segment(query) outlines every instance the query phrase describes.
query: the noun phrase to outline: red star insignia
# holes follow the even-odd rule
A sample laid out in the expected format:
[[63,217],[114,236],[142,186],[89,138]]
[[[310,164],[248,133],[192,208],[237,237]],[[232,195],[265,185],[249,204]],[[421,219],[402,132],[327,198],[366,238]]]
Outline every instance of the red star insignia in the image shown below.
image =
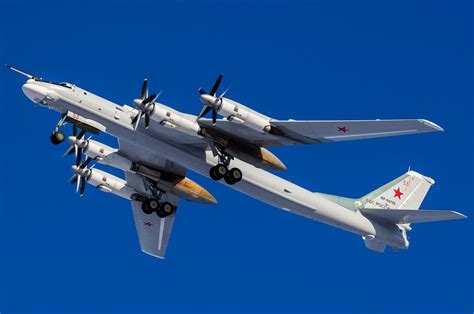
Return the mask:
[[350,130],[348,129],[344,126],[342,127],[337,127],[338,130],[336,131],[345,133]]
[[143,222],[144,226],[151,227],[153,226],[153,223],[152,223],[148,221],[149,222],[144,222],[144,224]]
[[396,188],[398,189],[393,189],[393,190],[395,193],[394,197],[398,197],[401,201],[401,197],[404,193],[403,194],[400,190],[400,188]]

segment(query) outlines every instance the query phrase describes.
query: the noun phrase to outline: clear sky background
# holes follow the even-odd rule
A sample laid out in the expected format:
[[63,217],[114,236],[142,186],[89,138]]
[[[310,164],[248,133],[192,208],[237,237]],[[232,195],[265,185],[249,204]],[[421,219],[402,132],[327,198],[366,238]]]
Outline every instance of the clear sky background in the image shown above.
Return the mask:
[[[209,88],[220,71],[225,74],[223,87],[231,87],[227,96],[275,118],[316,119],[427,118],[446,128],[446,132],[366,141],[278,148],[273,150],[288,166],[288,171],[280,175],[311,190],[357,198],[405,172],[410,167],[437,180],[421,207],[429,209],[452,209],[473,216],[473,96],[472,1],[210,1],[91,1],[57,2],[0,1],[0,62],[12,64],[49,80],[71,82],[120,104],[129,103],[138,96],[142,79],[148,76],[151,92],[163,90],[161,101],[179,110],[197,114],[200,109],[197,87]],[[66,183],[74,159],[61,157],[67,145],[51,146],[48,136],[60,116],[54,112],[34,107],[20,91],[24,78],[5,69],[0,71],[0,90],[3,110],[0,197],[0,313],[55,311],[162,312],[400,312],[473,312],[472,220],[414,225],[409,251],[380,254],[367,250],[358,236],[276,209],[194,173],[188,175],[214,193],[220,204],[212,207],[182,201],[165,260],[157,260],[140,252],[129,202],[88,187],[84,198],[74,194],[74,187]],[[115,146],[115,139],[103,135],[95,138]]]

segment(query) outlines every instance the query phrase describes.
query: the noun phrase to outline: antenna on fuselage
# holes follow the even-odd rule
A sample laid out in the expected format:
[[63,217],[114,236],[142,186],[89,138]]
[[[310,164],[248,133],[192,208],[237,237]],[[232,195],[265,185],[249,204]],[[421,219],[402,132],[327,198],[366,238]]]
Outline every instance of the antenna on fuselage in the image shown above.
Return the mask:
[[38,80],[42,80],[42,78],[32,75],[19,69],[7,64],[4,65],[9,69],[26,77],[30,79]]

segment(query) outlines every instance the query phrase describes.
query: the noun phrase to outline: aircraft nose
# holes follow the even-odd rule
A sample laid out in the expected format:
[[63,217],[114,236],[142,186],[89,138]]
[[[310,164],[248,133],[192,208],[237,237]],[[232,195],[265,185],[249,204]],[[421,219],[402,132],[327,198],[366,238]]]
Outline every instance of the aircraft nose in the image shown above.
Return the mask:
[[34,84],[27,83],[22,86],[22,89],[25,95],[32,101],[36,103],[38,103],[42,101],[46,96],[49,90],[45,87]]

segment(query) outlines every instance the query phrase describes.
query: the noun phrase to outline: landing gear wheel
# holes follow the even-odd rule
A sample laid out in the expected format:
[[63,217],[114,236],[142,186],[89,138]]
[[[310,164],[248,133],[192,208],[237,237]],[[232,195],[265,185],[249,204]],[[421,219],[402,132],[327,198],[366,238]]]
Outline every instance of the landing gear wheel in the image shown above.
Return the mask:
[[153,213],[153,210],[149,209],[148,205],[147,207],[145,202],[144,201],[141,206],[141,208],[144,213],[148,215]]
[[145,214],[150,214],[158,210],[159,209],[159,205],[158,201],[154,198],[150,198],[148,199],[142,203],[142,209]]
[[232,185],[238,182],[242,179],[242,172],[237,168],[232,168],[231,170],[227,172],[224,178],[227,184]]
[[57,145],[61,143],[65,140],[65,136],[63,132],[59,131],[54,131],[50,137],[50,140],[52,144]]
[[168,216],[174,213],[175,211],[175,207],[171,204],[167,202],[165,202],[161,204],[160,209],[163,214],[165,214],[165,216]]
[[210,178],[211,178],[216,181],[220,180],[220,178],[215,172],[215,167],[211,167],[209,171]]
[[215,180],[219,180],[225,176],[227,172],[227,167],[223,164],[217,164],[217,165],[211,168],[210,173],[211,178],[212,178]]

